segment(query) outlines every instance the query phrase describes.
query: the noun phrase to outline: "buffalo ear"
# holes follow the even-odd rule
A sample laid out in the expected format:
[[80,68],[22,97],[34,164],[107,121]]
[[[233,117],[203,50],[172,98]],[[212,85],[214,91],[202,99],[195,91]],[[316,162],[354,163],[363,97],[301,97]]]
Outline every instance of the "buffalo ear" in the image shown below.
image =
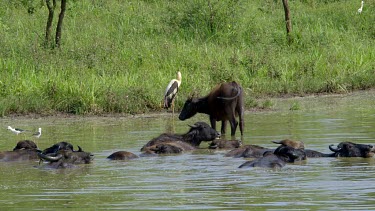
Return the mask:
[[78,148],[78,151],[76,152],[83,152],[82,148],[78,145],[77,144]]

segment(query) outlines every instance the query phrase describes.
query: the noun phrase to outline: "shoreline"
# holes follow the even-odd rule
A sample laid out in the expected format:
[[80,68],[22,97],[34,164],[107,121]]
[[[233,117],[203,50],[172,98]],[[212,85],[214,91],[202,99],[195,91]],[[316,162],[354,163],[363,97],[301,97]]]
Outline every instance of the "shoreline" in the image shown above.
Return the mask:
[[[269,108],[265,108],[261,106],[257,106],[252,108],[246,108],[245,111],[247,113],[269,112],[283,110],[297,110],[302,111],[307,109],[303,106],[297,109],[291,109],[289,104],[298,103],[302,103],[308,101],[319,101],[320,99],[335,98],[348,98],[353,97],[353,98],[369,94],[370,95],[374,96],[373,100],[375,101],[375,88],[364,90],[356,90],[351,92],[345,93],[319,93],[303,95],[304,96],[297,95],[293,95],[289,94],[276,97],[261,97],[254,100],[260,105],[268,101],[272,104]],[[52,118],[59,118],[80,119],[103,118],[119,118],[123,119],[140,118],[146,118],[169,117],[172,113],[169,111],[161,111],[159,112],[153,112],[136,114],[122,113],[114,113],[92,114],[82,114],[82,115],[57,112],[51,115],[47,114],[41,114],[31,113],[23,115],[21,114],[14,114],[6,116],[1,117],[1,119],[29,119]]]

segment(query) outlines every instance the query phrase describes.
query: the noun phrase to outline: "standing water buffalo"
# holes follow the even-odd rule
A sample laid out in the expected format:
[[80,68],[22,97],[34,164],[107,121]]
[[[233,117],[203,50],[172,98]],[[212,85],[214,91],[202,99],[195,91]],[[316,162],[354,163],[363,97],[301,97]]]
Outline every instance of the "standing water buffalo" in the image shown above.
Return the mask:
[[235,118],[237,114],[239,117],[239,125],[241,133],[241,137],[243,135],[244,123],[244,112],[243,91],[242,87],[234,81],[233,82],[223,83],[216,86],[207,96],[199,98],[191,98],[186,101],[182,110],[179,116],[179,120],[185,120],[190,118],[197,113],[204,113],[209,115],[210,121],[212,128],[216,130],[216,121],[222,121],[221,129],[221,133],[225,135],[226,125],[226,121],[230,121],[231,131],[231,136],[234,136],[235,134],[238,123]]
[[190,125],[190,130],[186,133],[181,135],[177,134],[169,134],[165,133],[151,140],[146,144],[142,147],[141,151],[148,153],[164,154],[175,153],[179,153],[183,151],[196,149],[202,141],[211,141],[220,136],[219,134],[205,122],[198,122],[191,126]]

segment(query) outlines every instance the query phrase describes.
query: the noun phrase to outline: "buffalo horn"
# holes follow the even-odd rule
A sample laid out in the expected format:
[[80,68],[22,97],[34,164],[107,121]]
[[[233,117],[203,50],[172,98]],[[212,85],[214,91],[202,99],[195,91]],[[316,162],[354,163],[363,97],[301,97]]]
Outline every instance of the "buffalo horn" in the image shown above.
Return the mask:
[[55,157],[46,155],[41,153],[38,153],[38,156],[42,159],[49,161],[56,161],[60,160],[63,156],[62,154],[59,154],[56,156]]
[[330,146],[329,144],[329,149],[334,152],[339,152],[341,149],[342,148],[338,148],[334,149],[333,146],[334,146],[332,143]]
[[190,126],[192,128],[197,128],[198,126],[194,124],[195,125],[187,125]]

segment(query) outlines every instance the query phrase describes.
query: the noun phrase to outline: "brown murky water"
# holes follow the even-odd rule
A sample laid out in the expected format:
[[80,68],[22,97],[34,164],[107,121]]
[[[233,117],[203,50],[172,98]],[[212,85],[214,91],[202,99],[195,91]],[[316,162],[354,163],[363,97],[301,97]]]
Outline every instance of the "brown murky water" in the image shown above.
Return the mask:
[[[369,210],[374,209],[375,199],[375,158],[368,159],[358,158],[325,158],[311,159],[301,164],[288,165],[280,171],[274,171],[259,169],[237,169],[246,159],[222,157],[225,151],[212,151],[205,149],[174,156],[146,157],[126,162],[106,160],[106,156],[115,151],[124,150],[139,153],[139,149],[150,139],[171,128],[171,120],[170,116],[155,115],[136,118],[73,118],[57,119],[53,118],[37,119],[0,119],[0,150],[11,150],[19,139],[32,138],[29,134],[16,136],[5,129],[9,125],[36,131],[38,127],[42,127],[42,136],[37,141],[40,148],[45,148],[59,141],[68,141],[96,155],[93,163],[72,169],[51,170],[37,167],[38,163],[0,163],[0,208],[5,209],[12,208],[46,210],[68,208],[149,210],[286,210]],[[244,140],[245,144],[256,144],[267,147],[275,147],[270,141],[286,138],[291,138],[304,141],[308,148],[328,152],[328,145],[346,141],[375,144],[375,91],[367,91],[344,96],[311,97],[301,100],[296,98],[273,101],[275,110],[264,112],[247,112]],[[175,119],[175,131],[182,134],[188,130],[188,125],[201,120],[208,122],[208,118],[203,115],[198,115],[184,123]],[[297,104],[300,110],[292,111],[288,109]],[[202,143],[202,148],[207,147],[207,143]]]

